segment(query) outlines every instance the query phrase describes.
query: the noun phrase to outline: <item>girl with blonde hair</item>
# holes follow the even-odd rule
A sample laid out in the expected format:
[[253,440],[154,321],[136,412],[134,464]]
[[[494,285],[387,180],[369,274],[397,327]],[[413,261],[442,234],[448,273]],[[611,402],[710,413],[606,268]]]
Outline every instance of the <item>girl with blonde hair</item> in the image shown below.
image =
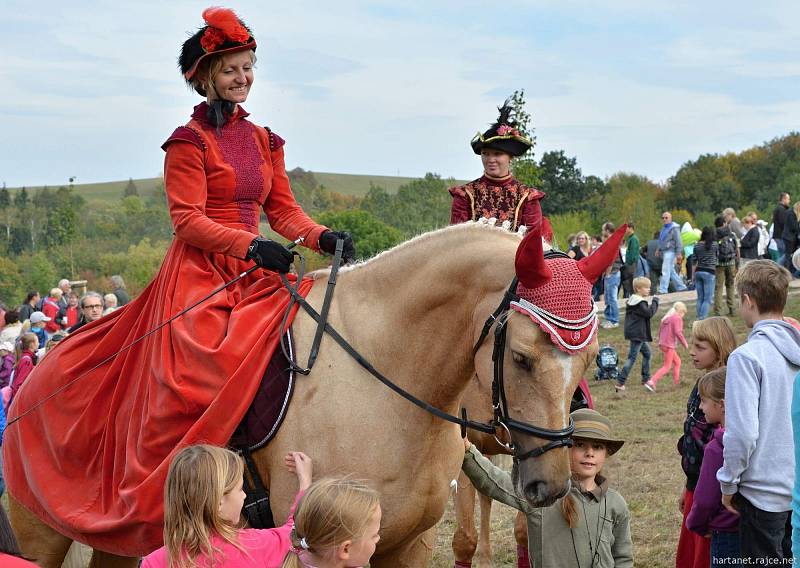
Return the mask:
[[295,526],[291,534],[292,545],[280,568],[335,568],[358,567],[366,565],[373,554],[380,539],[379,535],[381,515],[378,493],[359,481],[348,479],[327,478],[315,482],[300,500],[295,513]]
[[678,343],[682,344],[685,348],[689,348],[683,332],[684,324],[683,319],[687,311],[686,305],[679,301],[674,303],[661,320],[658,337],[659,347],[664,355],[664,361],[662,367],[658,369],[651,379],[644,383],[645,388],[654,393],[657,382],[672,369],[673,373],[673,383],[677,386],[680,382],[680,372],[682,362],[677,352]]
[[[141,568],[203,568],[210,567],[241,568],[253,566],[278,566],[291,544],[289,535],[294,525],[292,513],[283,526],[272,529],[243,529],[240,518],[245,495],[242,489],[244,466],[241,457],[227,449],[209,445],[194,445],[182,449],[171,462],[164,491],[164,546],[145,557]],[[291,452],[285,458],[286,467],[297,475],[300,489],[294,504],[311,484],[312,460],[301,452]]]
[[[682,457],[681,464],[686,476],[686,482],[679,499],[679,509],[683,514],[676,556],[676,566],[691,568],[705,568],[710,566],[710,540],[690,531],[686,525],[686,519],[691,509],[702,465],[705,448],[714,436],[715,425],[709,424],[702,409],[698,383],[695,383],[687,403],[687,414],[684,423],[684,433],[678,441],[678,450]],[[730,320],[725,317],[716,316],[693,322],[690,355],[694,368],[707,372],[726,366],[730,353],[737,347],[735,334]]]

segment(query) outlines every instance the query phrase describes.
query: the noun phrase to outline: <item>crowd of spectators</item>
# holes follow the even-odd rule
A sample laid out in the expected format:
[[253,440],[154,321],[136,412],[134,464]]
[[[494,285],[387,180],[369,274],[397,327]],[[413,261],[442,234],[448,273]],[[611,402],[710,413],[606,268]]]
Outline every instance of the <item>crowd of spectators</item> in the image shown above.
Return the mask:
[[[111,279],[114,290],[104,296],[96,291],[88,291],[79,296],[73,289],[69,279],[63,279],[43,297],[39,291],[33,290],[27,293],[21,304],[13,307],[0,302],[0,317],[3,325],[0,331],[0,399],[0,446],[7,412],[15,395],[37,363],[60,341],[85,325],[97,320],[129,302],[130,298],[125,289],[124,279],[116,274]],[[4,491],[4,484],[0,474],[0,496]]]
[[[625,240],[620,248],[620,255],[604,276],[596,282],[593,291],[595,300],[604,299],[605,305],[603,328],[616,328],[619,324],[618,296],[620,287],[624,298],[629,298],[633,293],[632,282],[635,277],[646,276],[650,278],[652,291],[659,294],[678,291],[695,290],[697,294],[697,318],[702,319],[710,315],[734,315],[734,277],[740,267],[756,259],[772,260],[788,269],[794,278],[800,277],[800,223],[800,200],[790,207],[791,195],[781,192],[770,223],[759,218],[757,212],[749,212],[740,220],[734,208],[726,208],[715,218],[714,226],[692,228],[688,222],[682,226],[673,221],[671,211],[662,212],[662,228],[641,244],[636,234],[634,222],[629,222]],[[582,231],[568,237],[567,255],[578,260],[591,254],[613,231],[613,224],[605,222],[600,235],[590,238],[588,232]]]

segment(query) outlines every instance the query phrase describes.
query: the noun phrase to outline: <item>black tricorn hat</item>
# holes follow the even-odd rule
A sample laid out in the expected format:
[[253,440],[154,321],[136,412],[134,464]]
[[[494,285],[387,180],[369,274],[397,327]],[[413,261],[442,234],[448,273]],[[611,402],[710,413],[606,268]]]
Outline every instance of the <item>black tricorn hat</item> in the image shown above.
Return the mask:
[[504,152],[514,157],[522,156],[533,146],[532,142],[519,131],[510,99],[506,99],[503,105],[498,108],[500,114],[496,122],[482,134],[479,131],[470,143],[475,154],[480,154],[482,149],[489,148]]
[[[186,81],[190,83],[197,71],[200,63],[209,56],[244,50],[256,50],[256,42],[250,30],[237,16],[232,10],[219,7],[210,7],[203,11],[202,16],[206,24],[184,42],[178,60],[181,71]],[[196,88],[202,96],[206,93]]]

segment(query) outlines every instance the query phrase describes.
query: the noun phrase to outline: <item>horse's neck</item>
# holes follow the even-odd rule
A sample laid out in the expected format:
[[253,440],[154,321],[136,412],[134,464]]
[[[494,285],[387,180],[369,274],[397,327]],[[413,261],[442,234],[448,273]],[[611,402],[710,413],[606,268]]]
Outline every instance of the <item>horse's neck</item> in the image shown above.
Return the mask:
[[[371,344],[376,366],[417,394],[427,396],[429,402],[447,404],[456,400],[474,372],[472,350],[477,328],[492,311],[513,277],[513,261],[518,239],[488,227],[453,227],[411,241],[366,263],[343,272],[337,290],[341,315],[349,332],[358,335],[358,344]],[[359,305],[360,309],[351,310],[347,307]]]

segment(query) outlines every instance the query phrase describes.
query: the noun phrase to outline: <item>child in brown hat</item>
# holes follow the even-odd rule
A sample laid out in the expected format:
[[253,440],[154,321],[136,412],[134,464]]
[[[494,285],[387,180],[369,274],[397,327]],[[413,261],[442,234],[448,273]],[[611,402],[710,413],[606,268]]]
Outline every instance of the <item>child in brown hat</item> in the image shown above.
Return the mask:
[[528,524],[528,542],[533,567],[542,568],[625,568],[633,566],[632,545],[630,533],[630,515],[627,504],[620,494],[608,487],[608,482],[601,474],[606,458],[619,450],[625,442],[613,437],[610,420],[592,409],[579,409],[570,414],[574,422],[573,446],[570,450],[572,485],[570,492],[552,507],[540,508],[532,507],[522,498],[517,496],[510,474],[493,464],[465,439],[465,456],[462,468],[478,491],[525,513]]

